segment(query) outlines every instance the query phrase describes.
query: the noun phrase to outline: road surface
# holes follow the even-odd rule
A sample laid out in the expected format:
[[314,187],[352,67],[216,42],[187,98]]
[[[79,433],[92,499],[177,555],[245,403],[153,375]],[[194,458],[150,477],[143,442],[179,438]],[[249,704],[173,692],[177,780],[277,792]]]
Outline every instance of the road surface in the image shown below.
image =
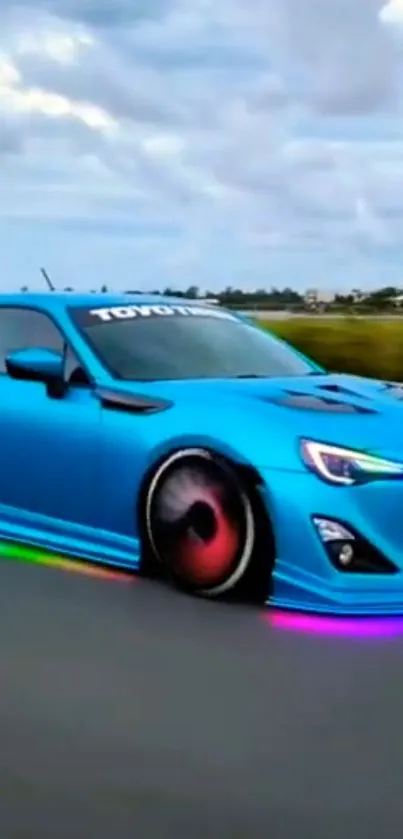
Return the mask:
[[403,638],[352,638],[302,634],[274,628],[268,616],[253,609],[193,600],[153,583],[97,580],[59,570],[5,562],[0,562],[0,822],[2,839],[196,839],[379,839],[380,835],[399,836],[403,820]]

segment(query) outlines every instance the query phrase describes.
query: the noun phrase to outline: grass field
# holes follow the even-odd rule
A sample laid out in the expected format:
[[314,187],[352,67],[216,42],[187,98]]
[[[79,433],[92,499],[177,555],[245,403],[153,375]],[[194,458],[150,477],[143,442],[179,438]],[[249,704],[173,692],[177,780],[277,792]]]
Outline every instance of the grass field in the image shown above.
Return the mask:
[[288,342],[330,370],[341,371],[384,379],[403,380],[403,320],[395,318],[357,318],[349,317],[336,319],[307,316],[285,320],[267,319],[260,324]]

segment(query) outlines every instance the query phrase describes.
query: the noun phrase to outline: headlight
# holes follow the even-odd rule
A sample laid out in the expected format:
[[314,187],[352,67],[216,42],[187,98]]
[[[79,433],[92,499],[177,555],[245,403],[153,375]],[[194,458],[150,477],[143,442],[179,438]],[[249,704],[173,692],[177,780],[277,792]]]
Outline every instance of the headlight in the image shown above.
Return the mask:
[[403,463],[396,462],[387,460],[361,452],[315,441],[303,440],[301,446],[301,453],[305,464],[321,478],[331,483],[341,485],[352,485],[367,482],[371,480],[403,477]]

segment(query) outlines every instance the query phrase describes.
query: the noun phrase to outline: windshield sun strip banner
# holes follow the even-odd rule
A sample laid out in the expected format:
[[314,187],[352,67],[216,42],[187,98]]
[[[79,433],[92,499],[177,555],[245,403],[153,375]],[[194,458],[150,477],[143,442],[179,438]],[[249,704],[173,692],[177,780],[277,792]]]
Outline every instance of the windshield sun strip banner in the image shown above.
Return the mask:
[[209,318],[237,321],[238,317],[225,310],[211,307],[158,304],[137,304],[133,305],[90,308],[80,308],[70,307],[70,312],[77,323],[82,326],[89,326],[114,322],[141,319],[179,317],[190,318],[194,317]]

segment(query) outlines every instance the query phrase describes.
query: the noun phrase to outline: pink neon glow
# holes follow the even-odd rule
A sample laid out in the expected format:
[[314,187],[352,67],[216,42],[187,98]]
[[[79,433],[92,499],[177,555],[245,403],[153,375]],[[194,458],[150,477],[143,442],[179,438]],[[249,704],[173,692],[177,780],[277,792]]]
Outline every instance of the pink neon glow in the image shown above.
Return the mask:
[[403,618],[397,617],[349,618],[282,612],[277,610],[266,615],[266,619],[274,628],[303,633],[309,633],[319,635],[370,638],[395,637],[403,635]]

